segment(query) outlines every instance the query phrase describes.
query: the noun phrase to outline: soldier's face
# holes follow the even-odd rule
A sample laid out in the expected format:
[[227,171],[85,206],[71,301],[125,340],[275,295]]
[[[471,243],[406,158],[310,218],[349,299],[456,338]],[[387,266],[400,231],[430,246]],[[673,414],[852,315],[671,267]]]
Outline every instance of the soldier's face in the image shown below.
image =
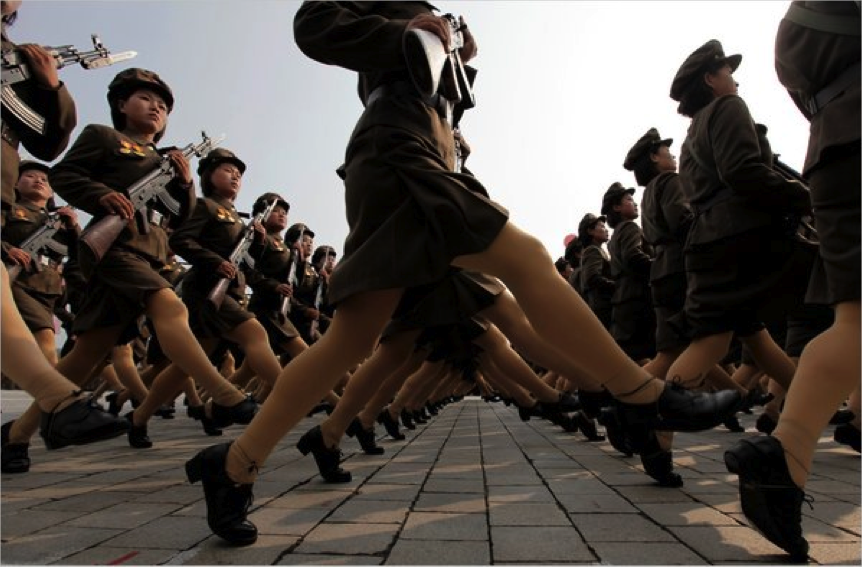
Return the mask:
[[242,180],[242,174],[237,166],[228,162],[223,162],[216,167],[211,175],[210,181],[214,190],[214,193],[224,198],[231,200],[235,199],[241,188]]
[[268,232],[278,233],[284,230],[287,226],[288,216],[288,212],[284,207],[279,205],[280,206],[276,206],[266,221],[266,228]]
[[301,241],[300,245],[302,250],[303,255],[308,256],[312,254],[314,247],[314,243],[313,238],[309,235],[303,235]]
[[53,196],[53,192],[48,180],[47,174],[39,170],[31,169],[25,171],[21,174],[17,183],[16,187],[21,197],[30,201],[34,201],[47,200]]
[[706,73],[705,80],[708,86],[711,87],[715,96],[719,97],[732,94],[734,95],[738,94],[737,84],[732,75],[732,71],[730,65],[725,65],[714,73]]
[[588,230],[588,234],[592,237],[594,241],[601,243],[607,242],[609,239],[609,232],[606,225],[604,221],[598,221],[592,228]]
[[623,219],[635,219],[639,216],[637,204],[632,195],[627,193],[621,200],[620,204],[613,208],[618,211]]
[[119,101],[118,108],[121,113],[125,115],[127,128],[146,134],[154,134],[162,131],[166,126],[168,110],[167,105],[160,95],[148,89],[139,89],[130,95],[128,99]]
[[657,152],[651,155],[651,160],[655,163],[656,167],[659,172],[673,172],[677,171],[677,165],[676,158],[670,151],[669,147],[665,145],[662,145]]

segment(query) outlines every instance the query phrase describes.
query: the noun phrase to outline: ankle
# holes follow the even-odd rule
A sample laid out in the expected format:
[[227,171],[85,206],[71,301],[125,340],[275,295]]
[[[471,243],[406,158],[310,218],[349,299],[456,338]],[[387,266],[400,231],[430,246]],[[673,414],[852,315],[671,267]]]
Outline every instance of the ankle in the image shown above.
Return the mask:
[[631,404],[648,404],[657,401],[661,395],[665,387],[665,381],[650,376],[645,378],[641,378],[637,384],[630,383],[624,386],[620,385],[623,389],[629,386],[628,390],[624,390],[616,391],[611,388],[607,388],[619,402]]
[[326,448],[331,450],[337,448],[341,437],[331,430],[331,425],[327,424],[327,421],[325,421],[320,424],[320,428],[323,441]]
[[223,407],[232,407],[244,401],[246,397],[238,389],[231,388],[217,394],[215,394],[211,397],[211,401]]
[[229,448],[225,463],[225,472],[228,478],[235,483],[244,485],[254,483],[258,473],[258,464],[247,455],[240,445],[238,441],[234,441]]

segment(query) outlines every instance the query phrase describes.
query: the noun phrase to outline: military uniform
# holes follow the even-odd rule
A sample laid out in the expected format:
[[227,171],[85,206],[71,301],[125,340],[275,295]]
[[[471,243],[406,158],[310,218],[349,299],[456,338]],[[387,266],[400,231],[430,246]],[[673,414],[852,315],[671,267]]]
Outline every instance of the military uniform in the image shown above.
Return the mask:
[[254,269],[249,271],[248,282],[254,292],[249,304],[249,310],[253,312],[266,330],[275,353],[281,356],[284,343],[301,335],[290,319],[283,316],[280,311],[284,297],[275,290],[281,284],[286,284],[289,280],[289,272],[293,264],[294,257],[298,252],[290,249],[279,235],[269,234],[267,238],[260,259],[256,261]]
[[[168,249],[166,232],[159,223],[150,222],[149,212],[145,211],[130,221],[101,260],[95,264],[85,244],[79,242],[78,261],[89,282],[87,296],[76,318],[73,329],[76,335],[91,329],[117,325],[132,325],[144,310],[147,297],[151,293],[172,286],[159,272],[167,262]],[[110,127],[92,124],[87,126],[64,157],[52,170],[49,181],[56,192],[71,205],[93,215],[89,228],[107,214],[98,199],[112,192],[122,192],[160,164],[161,156],[153,145],[139,142]],[[186,219],[195,195],[193,185],[184,186],[174,179],[169,185],[172,195],[181,203],[182,213],[175,218],[163,209],[159,212],[168,217],[171,226],[176,226]]]
[[[231,201],[217,196],[199,198],[192,214],[188,221],[174,231],[170,238],[171,249],[191,264],[191,269],[185,274],[182,290],[182,299],[188,308],[190,327],[198,338],[218,338],[255,316],[243,306],[246,302],[244,266],[240,266],[226,293],[221,307],[217,309],[207,300],[207,296],[222,278],[216,271],[220,264],[226,261],[242,236],[245,226]],[[262,251],[263,244],[254,243],[249,253],[258,258]]]
[[[28,328],[33,332],[43,329],[54,329],[53,317],[58,299],[63,295],[63,283],[59,268],[64,256],[49,249],[31,259],[41,268],[37,271],[31,267],[24,267],[12,285],[12,291],[15,302]],[[9,209],[3,211],[4,226],[2,236],[2,245],[4,260],[9,249],[20,246],[23,241],[43,226],[48,216],[48,211],[27,201],[20,201]],[[68,247],[76,246],[79,227],[74,229],[62,228],[55,233],[54,239]]]
[[[649,280],[653,254],[652,246],[645,241],[640,227],[632,220],[625,220],[615,226],[608,246],[611,276],[615,283],[612,299],[612,317],[611,334],[626,354],[635,361],[653,357],[655,353],[655,317],[650,298]],[[634,193],[634,188],[626,189],[616,182],[606,193],[602,213],[607,214],[612,203],[626,193]]]
[[297,263],[297,283],[292,300],[293,306],[290,315],[291,320],[303,338],[305,342],[309,344],[314,342],[311,336],[312,320],[305,313],[308,308],[313,308],[320,277],[307,259]]
[[456,157],[452,127],[436,108],[424,102],[412,86],[401,44],[409,21],[417,15],[431,13],[432,6],[423,2],[363,3],[306,2],[300,7],[294,22],[295,39],[302,52],[318,61],[359,71],[359,96],[366,107],[349,140],[344,164],[346,211],[350,231],[345,242],[343,257],[331,276],[329,298],[333,305],[354,294],[373,290],[416,287],[441,280],[455,257],[487,250],[507,221],[509,212],[489,199],[476,178],[454,172]]
[[[717,98],[695,113],[682,146],[680,158],[680,176],[687,199],[695,215],[685,250],[688,290],[684,314],[672,320],[677,329],[695,338],[731,331],[746,336],[763,329],[761,307],[768,304],[771,296],[787,284],[785,277],[794,253],[794,246],[787,234],[785,218],[792,213],[803,213],[808,207],[807,191],[799,184],[792,183],[771,169],[772,150],[763,146],[745,102],[738,95],[726,95]],[[708,62],[725,59],[720,43],[714,40],[695,51],[681,68],[672,87],[672,96],[678,100],[691,77],[703,74],[702,67]]]
[[860,260],[862,256],[860,230],[860,100],[860,15],[858,2],[793,2],[779,27],[776,39],[775,62],[778,78],[810,123],[810,135],[803,173],[808,179],[820,243],[818,260],[809,291],[808,301],[831,304],[860,299]]
[[[20,161],[18,149],[21,144],[37,159],[51,161],[58,157],[67,146],[72,132],[77,123],[77,118],[75,105],[67,88],[62,82],[56,90],[38,85],[35,80],[29,80],[17,84],[12,88],[26,104],[45,118],[45,134],[41,135],[24,126],[4,108],[2,112],[2,171],[2,203],[4,208],[15,202],[14,188],[19,176],[18,166]],[[15,45],[6,36],[6,26],[4,22],[2,32],[2,50],[14,49]]]
[[612,322],[612,299],[615,287],[611,272],[610,258],[607,252],[598,245],[593,244],[586,247],[582,255],[580,268],[581,286],[589,306],[608,331]]

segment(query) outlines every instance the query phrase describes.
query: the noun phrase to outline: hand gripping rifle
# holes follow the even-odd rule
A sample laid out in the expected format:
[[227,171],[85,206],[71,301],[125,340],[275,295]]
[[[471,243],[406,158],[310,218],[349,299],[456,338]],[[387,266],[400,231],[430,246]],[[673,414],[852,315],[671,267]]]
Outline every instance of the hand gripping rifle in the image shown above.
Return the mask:
[[[299,248],[295,242],[292,251],[292,259],[291,264],[288,270],[287,281],[295,293],[298,285],[298,280],[296,273],[298,267],[300,252]],[[281,300],[279,311],[282,318],[286,319],[289,315],[291,313],[292,307],[289,296],[283,296]],[[302,234],[300,231],[300,238]]]
[[[795,234],[796,238],[808,244],[819,245],[819,237],[816,229],[812,224],[813,218],[809,215],[804,215],[792,214],[787,217],[788,229],[791,233]],[[807,182],[800,173],[779,159],[779,155],[774,153],[773,160],[773,169],[785,178],[799,182],[808,190],[808,186]]]
[[[255,260],[249,253],[255,234],[254,224],[258,222],[263,223],[269,216],[279,201],[274,199],[265,210],[257,214],[245,228],[240,239],[229,256],[228,261],[239,269],[241,263],[245,263],[249,268],[254,268]],[[206,298],[216,309],[220,308],[232,279],[224,277],[217,282]]]
[[[62,227],[63,221],[59,214],[55,212],[51,212],[41,226],[32,234],[20,244],[19,248],[28,253],[31,257],[31,261],[37,273],[41,271],[41,267],[37,259],[38,255],[45,249],[49,249],[59,254],[64,255],[68,253],[66,246],[53,238],[59,229]],[[21,265],[15,265],[8,270],[10,282],[14,282],[21,272],[24,267]]]
[[[32,72],[26,60],[16,48],[2,50],[2,106],[18,119],[27,127],[41,135],[45,133],[45,118],[28,106],[13,89],[12,85],[31,79]],[[133,58],[138,54],[133,51],[112,54],[103,45],[97,34],[91,34],[94,50],[82,52],[70,45],[45,48],[54,59],[58,70],[77,62],[85,69],[94,69],[107,66]]]
[[[129,187],[126,191],[136,214],[144,209],[154,199],[159,201],[174,215],[180,215],[181,206],[174,198],[167,187],[176,173],[168,155],[164,155],[158,166]],[[100,261],[127,224],[126,220],[115,214],[109,214],[85,229],[80,238],[93,254],[96,263]],[[180,151],[187,159],[194,155],[200,157],[204,156],[224,139],[223,135],[213,141],[202,131],[202,141],[197,144],[190,143]]]
[[325,316],[320,312],[323,301],[324,289],[324,278],[319,272],[319,280],[313,306],[318,312],[318,319],[316,319],[311,322],[309,336],[314,337],[319,334],[319,330],[320,318]]

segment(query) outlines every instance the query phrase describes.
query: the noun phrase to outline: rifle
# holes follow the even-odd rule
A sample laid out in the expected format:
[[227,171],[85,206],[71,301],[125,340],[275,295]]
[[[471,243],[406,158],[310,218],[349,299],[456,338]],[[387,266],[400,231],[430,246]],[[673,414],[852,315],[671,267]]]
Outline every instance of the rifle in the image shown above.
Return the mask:
[[[161,160],[158,166],[130,186],[126,191],[136,214],[145,208],[149,202],[155,199],[159,201],[174,215],[179,215],[181,207],[166,188],[175,175],[174,167],[166,154]],[[89,249],[93,255],[96,263],[100,261],[127,224],[120,216],[112,213],[102,218],[85,229],[80,239]],[[223,140],[224,136],[212,140],[202,131],[202,141],[198,144],[190,143],[181,150],[184,157],[188,158],[194,155],[200,157],[205,155]]]
[[[295,292],[298,284],[298,280],[296,273],[298,266],[300,252],[298,247],[294,246],[292,249],[292,260],[288,272],[287,285],[288,283]],[[279,311],[282,317],[286,319],[291,312],[292,306],[290,302],[291,297],[285,296],[281,299]]]
[[[819,237],[816,229],[812,224],[813,218],[809,215],[802,215],[792,214],[787,216],[788,232],[794,235],[803,242],[814,245],[819,245]],[[785,178],[799,182],[808,190],[808,185],[802,174],[779,159],[779,154],[773,154],[773,169]]]
[[309,336],[314,337],[319,334],[319,328],[320,318],[324,317],[320,310],[323,300],[323,296],[324,280],[322,274],[318,273],[319,277],[319,281],[314,302],[314,309],[319,312],[318,319],[316,319],[311,322]]
[[[26,60],[16,48],[2,51],[2,106],[18,119],[25,126],[39,134],[44,136],[46,126],[44,118],[25,103],[12,88],[12,85],[31,79],[32,72]],[[77,62],[85,69],[94,69],[107,66],[133,58],[138,54],[132,50],[112,55],[103,45],[97,34],[91,34],[94,50],[82,52],[70,45],[55,47],[44,47],[55,60],[57,70]]]
[[[273,200],[264,211],[257,214],[250,223],[246,226],[240,239],[229,256],[228,261],[239,269],[241,262],[254,269],[255,260],[249,253],[255,235],[254,223],[259,222],[263,222],[269,217],[279,200]],[[220,308],[229,285],[232,279],[224,277],[220,279],[207,296],[207,300],[212,303],[216,310]]]
[[[26,252],[31,256],[31,260],[37,273],[41,271],[41,267],[37,259],[43,249],[49,249],[61,255],[68,255],[67,246],[57,241],[53,237],[61,227],[63,222],[59,214],[55,212],[51,212],[43,224],[17,247]],[[15,264],[8,271],[10,282],[14,282],[22,271],[24,266]]]

